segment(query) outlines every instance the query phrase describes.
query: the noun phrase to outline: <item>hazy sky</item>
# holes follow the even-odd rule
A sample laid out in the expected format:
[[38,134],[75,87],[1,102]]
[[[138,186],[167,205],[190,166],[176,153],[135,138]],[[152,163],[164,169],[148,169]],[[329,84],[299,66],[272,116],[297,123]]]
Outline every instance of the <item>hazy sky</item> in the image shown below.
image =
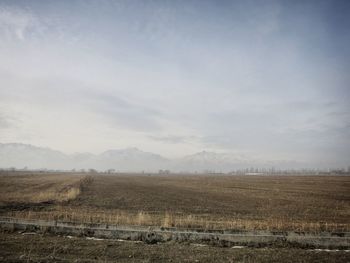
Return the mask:
[[0,142],[20,142],[49,147],[69,153],[84,151],[97,153],[110,148],[136,147],[170,157],[184,155],[203,150],[222,152],[237,152],[268,159],[290,159],[324,165],[335,164],[345,166],[350,165],[350,1],[138,1],[0,1]]

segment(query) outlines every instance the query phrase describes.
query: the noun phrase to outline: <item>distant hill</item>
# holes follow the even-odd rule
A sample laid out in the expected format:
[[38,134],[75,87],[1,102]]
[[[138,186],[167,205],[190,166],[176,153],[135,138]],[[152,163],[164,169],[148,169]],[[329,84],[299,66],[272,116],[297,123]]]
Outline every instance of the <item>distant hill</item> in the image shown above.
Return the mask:
[[16,143],[9,143],[5,144],[0,144],[0,167],[5,168],[13,167],[18,168],[22,168],[27,167],[33,169],[40,169],[44,168],[53,169],[69,169],[70,167],[72,158],[70,156],[66,155],[61,152],[57,151],[47,148],[43,148],[30,145],[26,144]]
[[64,170],[79,169],[95,169],[103,171],[110,169],[123,172],[138,172],[142,171],[149,172],[155,172],[161,169],[168,169],[172,171],[202,172],[207,171],[225,172],[250,167],[277,167],[282,166],[288,167],[293,167],[298,163],[291,161],[263,161],[246,157],[242,155],[230,153],[219,153],[203,151],[180,158],[171,160],[163,157],[157,154],[142,151],[136,148],[116,149],[109,150],[97,155],[89,153],[78,153],[70,155],[48,148],[37,147],[32,145],[17,143],[0,143],[0,168],[9,168],[14,167],[18,169],[26,168],[31,169],[60,169]]

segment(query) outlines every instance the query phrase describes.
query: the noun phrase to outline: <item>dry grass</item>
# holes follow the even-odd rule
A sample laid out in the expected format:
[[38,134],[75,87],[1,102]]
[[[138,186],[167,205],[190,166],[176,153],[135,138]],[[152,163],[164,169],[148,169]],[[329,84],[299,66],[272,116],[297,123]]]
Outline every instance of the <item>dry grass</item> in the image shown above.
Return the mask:
[[46,191],[38,192],[40,193],[34,195],[30,200],[31,201],[38,202],[57,201],[59,202],[71,200],[75,199],[80,193],[80,188],[77,186],[71,186],[73,187],[69,187],[67,190],[61,191],[63,190],[55,189]]
[[337,231],[346,232],[350,231],[349,224],[318,222],[293,221],[288,219],[267,218],[263,220],[253,219],[230,219],[218,220],[214,217],[207,217],[192,215],[171,215],[170,213],[160,214],[151,214],[144,212],[132,213],[125,211],[103,211],[99,212],[95,211],[72,210],[62,209],[63,210],[43,211],[18,211],[8,212],[6,216],[28,219],[33,219],[54,220],[67,222],[90,223],[100,223],[120,225],[156,226],[184,228],[219,229],[257,230],[302,231],[312,232],[329,231]]
[[191,176],[138,176],[134,175],[116,176],[100,176],[93,177],[93,182],[83,183],[77,181],[72,185],[83,185],[77,188],[71,187],[66,189],[80,189],[71,193],[71,202],[52,206],[43,210],[8,211],[3,215],[34,219],[45,219],[66,221],[131,225],[146,225],[170,227],[200,228],[211,229],[244,229],[314,231],[350,231],[350,177],[286,176]]
[[84,175],[79,175],[73,176],[65,174],[53,174],[51,175],[43,174],[37,175],[22,175],[0,176],[0,203],[5,203],[17,202],[28,203],[57,202],[61,202],[75,199],[81,193],[81,186],[86,180]]

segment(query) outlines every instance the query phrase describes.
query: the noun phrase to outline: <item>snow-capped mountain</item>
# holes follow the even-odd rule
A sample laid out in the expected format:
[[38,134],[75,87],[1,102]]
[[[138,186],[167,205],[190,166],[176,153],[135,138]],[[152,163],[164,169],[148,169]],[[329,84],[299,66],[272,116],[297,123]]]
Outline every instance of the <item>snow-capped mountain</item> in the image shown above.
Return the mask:
[[241,154],[227,153],[219,153],[203,151],[177,159],[171,160],[165,158],[157,154],[142,151],[136,148],[117,149],[109,150],[97,155],[89,153],[77,153],[70,155],[47,148],[38,147],[26,144],[14,143],[0,144],[0,168],[9,168],[14,167],[20,169],[26,167],[29,169],[61,169],[66,170],[77,169],[94,169],[102,171],[112,169],[122,172],[138,172],[142,171],[149,172],[156,172],[161,169],[167,169],[177,172],[201,172],[205,171],[228,172],[233,170],[253,167],[295,167],[298,163],[291,161],[265,161],[249,158]]
[[76,153],[72,155],[68,155],[51,149],[38,147],[26,144],[14,143],[8,143],[6,144],[0,144],[0,168],[8,168],[13,167],[18,168],[22,168],[26,167],[30,169],[89,169],[91,168],[101,170],[114,169],[118,171],[158,171],[158,169],[166,169],[169,165],[169,160],[159,155],[142,151],[136,148],[130,148],[115,150],[108,150],[98,155],[96,155],[89,153]]
[[96,169],[103,169],[109,168],[116,169],[122,171],[157,171],[160,169],[165,169],[170,161],[157,154],[142,151],[136,148],[125,148],[127,149],[115,150],[109,150],[104,152],[96,157]]
[[26,167],[34,169],[50,168],[63,169],[69,169],[70,165],[70,157],[58,151],[53,150],[48,148],[43,148],[25,144],[17,143],[8,143],[6,144],[0,144],[0,167],[5,168],[11,167],[22,168]]

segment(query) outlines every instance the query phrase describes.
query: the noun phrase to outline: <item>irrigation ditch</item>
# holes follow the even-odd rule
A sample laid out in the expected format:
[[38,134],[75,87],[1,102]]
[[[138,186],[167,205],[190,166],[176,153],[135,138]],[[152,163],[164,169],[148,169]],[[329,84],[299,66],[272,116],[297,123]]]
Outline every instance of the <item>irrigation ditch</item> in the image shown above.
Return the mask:
[[0,227],[1,231],[8,231],[33,232],[67,236],[90,237],[108,239],[114,239],[136,241],[141,241],[151,244],[171,241],[178,242],[199,243],[222,247],[237,246],[260,247],[288,247],[311,248],[346,249],[350,249],[350,232],[327,232],[316,233],[284,231],[250,231],[228,230],[183,229],[160,227],[128,226],[118,225],[96,224],[86,224],[67,222],[36,220],[27,220],[15,218],[4,217],[0,217]]

